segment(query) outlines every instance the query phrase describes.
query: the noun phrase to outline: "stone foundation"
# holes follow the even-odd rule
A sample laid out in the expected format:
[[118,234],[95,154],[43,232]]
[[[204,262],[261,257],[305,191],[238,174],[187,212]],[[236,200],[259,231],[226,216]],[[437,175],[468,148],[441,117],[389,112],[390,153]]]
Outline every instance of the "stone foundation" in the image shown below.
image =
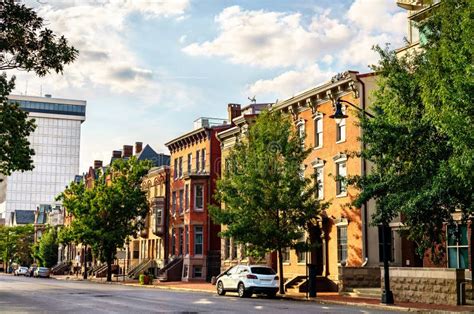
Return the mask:
[[[415,302],[436,304],[449,305],[458,305],[461,301],[459,295],[460,283],[464,281],[465,275],[465,271],[460,269],[434,268],[420,268],[398,267],[390,267],[390,287],[396,302]],[[383,289],[383,268],[381,268],[381,285]]]
[[376,288],[380,287],[381,273],[379,267],[339,267],[339,276],[338,281],[339,287],[339,291],[345,292],[346,291],[350,291],[355,288]]

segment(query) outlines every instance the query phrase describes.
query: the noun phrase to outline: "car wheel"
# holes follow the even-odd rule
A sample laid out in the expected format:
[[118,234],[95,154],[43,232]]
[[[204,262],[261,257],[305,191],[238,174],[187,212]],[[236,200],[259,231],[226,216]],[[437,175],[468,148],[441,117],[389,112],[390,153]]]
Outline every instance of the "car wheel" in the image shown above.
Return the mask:
[[221,296],[225,295],[226,293],[226,292],[223,285],[222,281],[219,281],[217,284],[217,294]]
[[244,298],[249,297],[249,293],[245,290],[245,287],[243,283],[239,283],[238,288],[238,294],[240,298]]

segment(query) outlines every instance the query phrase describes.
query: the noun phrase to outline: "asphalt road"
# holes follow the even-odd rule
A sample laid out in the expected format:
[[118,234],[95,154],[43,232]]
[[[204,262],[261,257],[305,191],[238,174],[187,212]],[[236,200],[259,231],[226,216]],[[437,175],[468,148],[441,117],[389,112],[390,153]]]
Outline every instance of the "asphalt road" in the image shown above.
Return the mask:
[[362,308],[331,305],[323,305],[311,302],[258,298],[241,299],[230,293],[224,297],[214,294],[134,287],[119,285],[84,282],[64,281],[52,279],[41,279],[0,275],[0,313],[138,313],[166,312],[173,313],[259,313],[358,313],[376,313],[378,312]]

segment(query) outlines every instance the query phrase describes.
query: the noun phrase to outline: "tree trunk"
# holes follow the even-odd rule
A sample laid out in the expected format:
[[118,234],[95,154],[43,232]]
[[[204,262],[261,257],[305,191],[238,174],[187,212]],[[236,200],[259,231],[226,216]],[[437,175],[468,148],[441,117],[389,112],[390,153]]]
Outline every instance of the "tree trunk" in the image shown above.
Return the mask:
[[112,261],[111,259],[107,259],[107,282],[111,282],[112,280]]
[[280,294],[285,294],[284,282],[283,263],[282,249],[280,246],[277,251],[278,253],[278,259],[279,277],[279,289]]

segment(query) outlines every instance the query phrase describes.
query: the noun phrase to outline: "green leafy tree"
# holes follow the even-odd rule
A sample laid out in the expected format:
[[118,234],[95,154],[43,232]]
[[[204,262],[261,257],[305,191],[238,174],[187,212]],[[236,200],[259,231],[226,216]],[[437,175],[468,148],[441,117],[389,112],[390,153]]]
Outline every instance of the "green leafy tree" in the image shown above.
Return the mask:
[[83,182],[71,184],[58,198],[63,201],[63,206],[74,216],[67,236],[76,242],[90,245],[100,260],[107,263],[107,281],[111,281],[113,263],[117,249],[124,246],[126,239],[130,236],[134,236],[143,226],[148,210],[148,203],[145,192],[140,188],[143,178],[151,167],[149,161],[139,161],[134,157],[127,160],[119,159],[113,162],[104,173],[99,173],[92,187],[86,187]]
[[[15,69],[25,71],[32,71],[43,77],[51,71],[62,73],[64,65],[74,61],[79,52],[73,47],[68,45],[67,41],[63,36],[59,37],[49,29],[44,27],[44,20],[37,15],[35,11],[13,0],[5,0],[0,5],[0,71]],[[9,103],[7,97],[15,87],[15,77],[8,79],[5,72],[0,75],[0,174],[9,175],[14,171],[24,171],[33,169],[33,163],[31,157],[34,153],[27,138],[35,129],[34,120],[28,120],[26,113],[20,110],[18,105]]]
[[19,226],[0,226],[0,248],[1,256],[5,266],[5,272],[12,261],[21,265],[28,265],[32,263],[32,247],[34,240],[34,229],[33,225],[23,225]]
[[279,258],[280,293],[284,294],[284,282],[282,250],[287,247],[298,247],[304,249],[300,242],[305,230],[309,231],[315,222],[316,218],[324,204],[320,204],[316,197],[317,186],[312,178],[303,178],[302,173],[302,165],[309,152],[303,149],[301,140],[296,133],[289,117],[280,112],[271,112],[265,111],[259,115],[255,123],[250,129],[247,139],[237,143],[232,149],[226,162],[228,166],[225,172],[217,183],[216,199],[226,205],[221,208],[215,206],[211,207],[211,215],[215,222],[226,225],[227,229],[220,234],[224,237],[231,237],[238,242],[247,244],[257,253],[277,251]]
[[443,255],[445,249],[441,245],[445,240],[444,224],[452,221],[452,213],[460,210],[465,220],[473,211],[474,132],[472,125],[474,120],[473,101],[473,23],[473,1],[443,0],[430,19],[420,25],[428,40],[423,49],[400,58],[392,50],[376,48],[382,57],[379,65],[375,67],[379,80],[373,103],[375,118],[370,119],[361,115],[361,125],[364,130],[362,140],[367,144],[361,155],[373,163],[370,173],[364,177],[353,178],[353,182],[362,190],[355,204],[357,205],[374,198],[377,202],[376,223],[386,223],[400,214],[404,220],[406,237],[417,242],[420,255],[430,248],[435,260]]
[[39,256],[41,266],[50,268],[57,264],[58,256],[58,236],[57,232],[55,228],[48,228],[42,236],[38,244],[38,258]]

